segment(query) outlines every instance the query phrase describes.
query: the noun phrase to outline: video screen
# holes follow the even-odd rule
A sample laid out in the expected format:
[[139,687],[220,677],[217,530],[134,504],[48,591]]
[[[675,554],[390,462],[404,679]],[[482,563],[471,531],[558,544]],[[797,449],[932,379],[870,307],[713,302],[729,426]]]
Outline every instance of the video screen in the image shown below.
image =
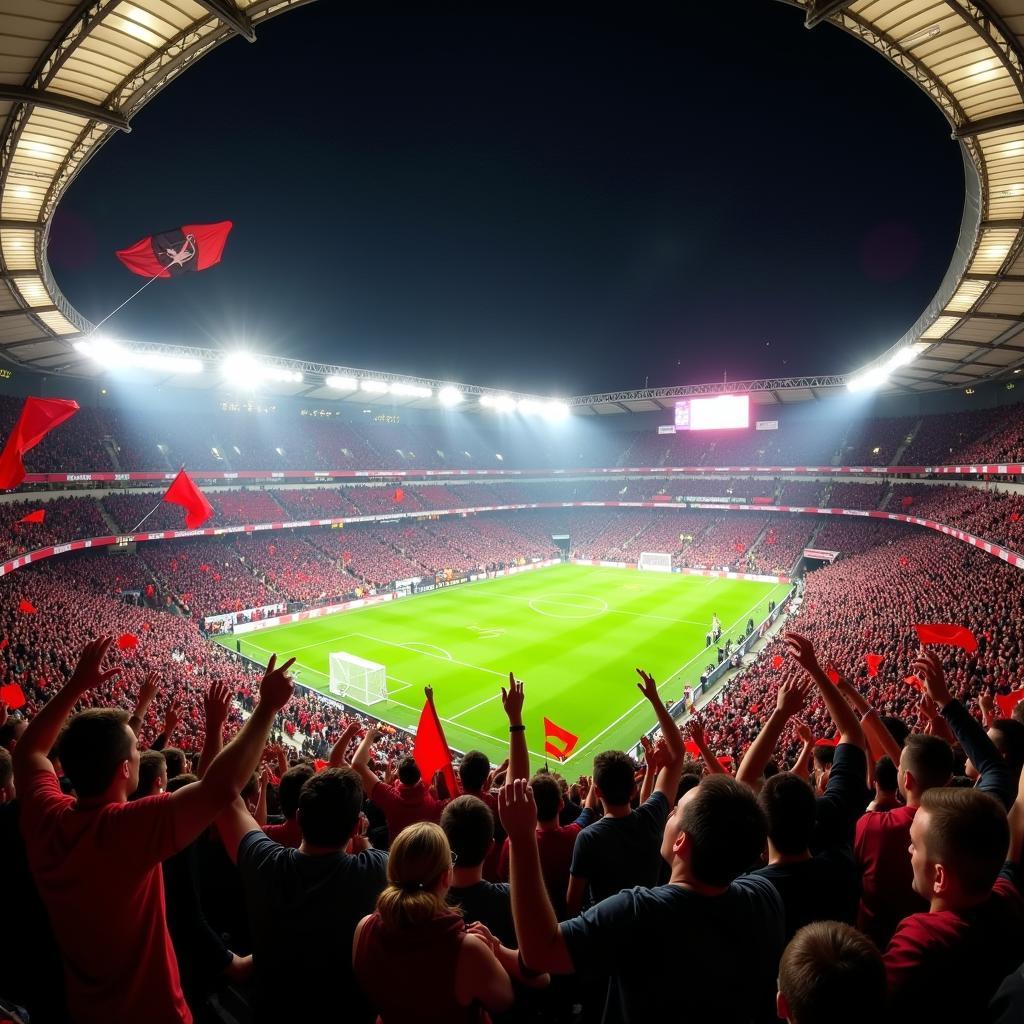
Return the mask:
[[677,431],[686,430],[703,430],[740,429],[749,427],[749,395],[721,395],[713,398],[697,398],[677,400],[675,410],[675,427]]

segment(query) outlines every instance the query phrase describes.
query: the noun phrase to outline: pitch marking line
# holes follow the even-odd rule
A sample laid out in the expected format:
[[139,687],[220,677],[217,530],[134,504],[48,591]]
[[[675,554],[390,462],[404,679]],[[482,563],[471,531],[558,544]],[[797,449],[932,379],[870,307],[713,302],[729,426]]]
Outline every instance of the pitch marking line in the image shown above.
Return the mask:
[[[584,744],[576,749],[563,763],[566,764],[570,762],[604,735],[633,713],[646,702],[646,698],[641,698],[640,700]],[[660,690],[698,659],[705,655],[710,648],[704,648],[687,662],[676,670],[661,683],[657,687],[660,695]],[[761,597],[742,615],[722,633],[726,633],[743,621],[767,597]]]
[[[526,601],[531,609],[537,613],[547,617],[571,620],[593,618],[601,614],[616,614],[674,623],[701,626],[707,626],[706,622],[678,618],[648,613],[643,613],[609,607],[605,601],[592,595],[576,595],[556,592],[550,597],[545,596],[530,598],[513,595],[491,595],[505,600]],[[537,604],[571,608],[590,613],[585,615],[560,615],[544,611],[536,607]],[[569,602],[561,602],[554,599],[565,596],[578,596],[601,602],[603,608],[585,606]]]

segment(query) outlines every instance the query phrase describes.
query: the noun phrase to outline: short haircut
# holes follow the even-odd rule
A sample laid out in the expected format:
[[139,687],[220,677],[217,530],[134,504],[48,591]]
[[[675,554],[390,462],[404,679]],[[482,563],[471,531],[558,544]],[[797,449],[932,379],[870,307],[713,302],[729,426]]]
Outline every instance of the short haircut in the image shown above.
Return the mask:
[[607,804],[622,806],[630,802],[635,786],[635,768],[632,759],[622,751],[607,751],[595,756],[593,781],[598,787]]
[[463,790],[469,792],[479,792],[483,787],[490,771],[490,761],[485,754],[479,751],[474,750],[466,753],[462,759],[458,770]]
[[82,711],[74,716],[65,727],[60,738],[58,750],[62,767],[77,796],[83,800],[102,794],[109,787],[121,765],[130,758],[137,739],[128,727],[129,713],[119,709],[93,708]]
[[767,836],[767,822],[753,792],[730,776],[717,774],[704,779],[696,789],[696,795],[683,805],[678,823],[679,831],[686,834],[691,843],[691,867],[695,876],[703,883],[715,886],[727,885],[756,862],[763,851]]
[[683,774],[677,787],[676,801],[682,798],[683,795],[700,784],[702,778],[699,774],[687,772]]
[[299,793],[297,817],[303,840],[313,846],[339,849],[346,844],[355,829],[363,805],[363,788],[359,775],[351,768],[346,766],[339,768],[328,768],[316,773],[306,780]]
[[293,820],[298,810],[300,793],[306,781],[315,774],[315,768],[306,762],[288,769],[281,777],[278,789],[278,799],[282,813],[286,819]]
[[898,771],[897,767],[888,755],[884,755],[875,762],[874,775],[878,788],[886,792],[895,792],[898,788]]
[[11,715],[5,723],[0,728],[0,747],[9,748],[11,742],[17,739],[18,727],[25,723],[23,719],[15,715]]
[[440,824],[446,835],[451,849],[456,856],[458,866],[472,868],[482,864],[491,846],[494,835],[494,819],[490,808],[476,796],[462,795],[448,802],[442,813]]
[[397,775],[400,782],[407,785],[413,785],[420,781],[422,777],[420,770],[413,756],[411,755],[405,755],[399,761],[397,767]]
[[1014,720],[1024,724],[1024,702],[1018,702],[1014,707],[1010,717]]
[[823,767],[828,766],[830,768],[834,761],[835,751],[835,747],[829,743],[818,743],[813,748],[813,759],[815,763]]
[[557,818],[563,801],[561,788],[557,779],[549,773],[537,773],[530,781],[537,809],[538,822],[549,822]]
[[907,737],[911,734],[910,727],[901,719],[895,716],[884,715],[880,716],[882,723],[896,742],[901,748],[905,745]]
[[908,736],[903,749],[902,765],[913,775],[922,791],[935,787],[944,786],[948,783],[953,772],[954,762],[951,748],[946,741],[936,736],[915,733]]
[[1006,858],[1010,837],[1009,825],[1005,809],[995,798],[976,789],[966,789],[937,787],[927,791],[921,798],[920,809],[928,813],[928,826],[924,838],[931,863],[941,863],[954,874],[966,891],[975,896],[982,896],[990,891]]
[[779,969],[779,989],[787,1003],[791,1020],[796,1024],[861,1024],[883,1018],[886,997],[886,977],[881,956],[871,941],[850,925],[832,921],[818,921],[801,928],[790,941],[782,956]]
[[162,752],[166,761],[168,778],[170,780],[180,775],[187,773],[189,768],[187,758],[184,752],[178,748],[174,747],[165,747]]
[[11,754],[6,748],[0,747],[0,789],[6,788],[10,784],[13,777],[13,764]]
[[168,792],[176,792],[188,785],[200,781],[196,775],[189,773],[184,773],[168,780]]
[[166,762],[162,751],[149,749],[143,752],[140,756],[138,785],[132,799],[151,795],[153,785],[161,774],[166,774]]
[[806,781],[792,772],[785,772],[772,776],[765,783],[757,800],[767,819],[768,837],[777,851],[784,855],[796,855],[805,853],[809,848],[816,817],[816,799],[813,791]]
[[992,738],[995,746],[1016,778],[1020,776],[1024,762],[1024,724],[1011,718],[1000,718],[993,722],[991,729],[996,734]]

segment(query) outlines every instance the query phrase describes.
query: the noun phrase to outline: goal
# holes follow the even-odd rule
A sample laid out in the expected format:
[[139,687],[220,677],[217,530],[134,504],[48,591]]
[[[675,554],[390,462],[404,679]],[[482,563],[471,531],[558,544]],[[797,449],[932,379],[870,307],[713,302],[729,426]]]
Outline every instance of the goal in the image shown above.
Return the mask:
[[364,705],[370,705],[388,699],[387,683],[385,666],[344,652],[335,652],[329,654],[329,690],[340,697],[353,699]]
[[672,557],[670,553],[642,552],[639,559],[638,568],[641,570],[664,572],[672,572]]

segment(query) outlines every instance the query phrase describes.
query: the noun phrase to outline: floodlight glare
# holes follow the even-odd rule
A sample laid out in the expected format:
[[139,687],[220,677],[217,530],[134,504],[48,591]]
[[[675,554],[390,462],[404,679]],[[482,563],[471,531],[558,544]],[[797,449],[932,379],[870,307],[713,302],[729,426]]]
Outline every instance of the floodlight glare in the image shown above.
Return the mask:
[[333,389],[352,391],[358,390],[359,385],[356,378],[332,375],[327,377],[325,382],[327,386]]
[[439,389],[438,398],[442,405],[450,408],[460,404],[463,400],[463,394],[458,388],[449,385]]
[[222,373],[231,383],[241,387],[252,388],[263,382],[301,383],[303,379],[302,373],[276,364],[263,362],[257,355],[243,351],[236,351],[225,355],[221,363]]
[[389,389],[391,393],[397,396],[406,396],[428,398],[432,396],[432,390],[428,387],[400,381],[396,381],[391,384]]
[[532,415],[540,413],[542,409],[541,403],[535,399],[525,398],[519,400],[516,404],[517,411],[525,415]]
[[389,384],[384,381],[366,378],[360,381],[360,389],[368,393],[379,394],[387,393],[389,389]]
[[886,383],[893,371],[914,361],[921,352],[928,347],[926,343],[918,343],[902,347],[890,356],[888,360],[865,371],[852,378],[847,384],[848,390],[854,393],[873,389],[881,386]]
[[543,413],[546,418],[553,421],[557,421],[566,418],[569,414],[569,407],[564,401],[553,399],[545,402]]
[[199,359],[167,353],[132,349],[104,336],[94,335],[74,343],[75,349],[110,370],[130,368],[151,370],[159,372],[194,375],[202,372],[202,364]]

